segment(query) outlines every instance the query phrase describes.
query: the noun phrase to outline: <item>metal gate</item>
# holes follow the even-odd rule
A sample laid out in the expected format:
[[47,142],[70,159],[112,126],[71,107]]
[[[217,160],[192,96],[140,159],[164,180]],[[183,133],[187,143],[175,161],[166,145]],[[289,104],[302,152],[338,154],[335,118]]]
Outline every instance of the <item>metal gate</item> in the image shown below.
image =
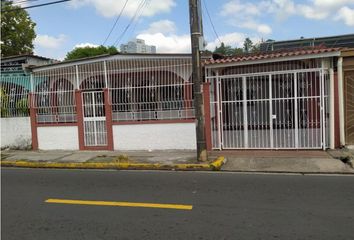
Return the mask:
[[217,76],[211,79],[211,115],[213,148],[218,149],[317,149],[325,148],[327,143],[328,119],[327,103],[328,97],[328,83],[329,75],[327,70],[321,69],[313,69],[309,70],[264,73],[237,75]]
[[104,95],[104,91],[92,91],[88,92],[82,92],[83,105],[84,135],[84,142],[85,146],[107,146],[107,136],[106,119],[105,112]]

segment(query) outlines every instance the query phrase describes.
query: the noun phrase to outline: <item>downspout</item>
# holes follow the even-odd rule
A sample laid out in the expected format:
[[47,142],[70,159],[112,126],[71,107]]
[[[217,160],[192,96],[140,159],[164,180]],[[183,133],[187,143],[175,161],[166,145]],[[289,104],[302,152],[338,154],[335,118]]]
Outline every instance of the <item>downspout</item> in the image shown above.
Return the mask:
[[335,99],[334,80],[334,72],[332,66],[329,71],[330,76],[329,93],[329,111],[330,115],[329,122],[330,130],[329,147],[330,149],[334,149],[335,147],[335,102],[334,97]]
[[340,144],[341,146],[345,146],[345,123],[344,116],[345,118],[344,110],[344,106],[343,79],[343,57],[339,57],[338,60],[337,65],[338,83],[338,87],[339,107],[339,118],[340,138]]

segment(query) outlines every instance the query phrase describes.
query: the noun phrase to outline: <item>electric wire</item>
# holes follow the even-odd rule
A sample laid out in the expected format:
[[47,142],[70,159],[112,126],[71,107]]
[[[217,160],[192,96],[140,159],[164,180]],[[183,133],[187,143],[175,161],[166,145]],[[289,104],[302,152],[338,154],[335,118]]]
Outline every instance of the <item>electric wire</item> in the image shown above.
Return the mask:
[[146,1],[147,0],[141,0],[140,4],[139,4],[137,9],[136,10],[134,14],[127,25],[124,30],[121,34],[117,39],[113,45],[115,46],[119,46],[118,45],[125,34],[130,27],[133,22],[136,18],[138,13],[143,6],[145,5]]
[[135,23],[131,30],[130,36],[133,35],[136,28],[138,24],[138,22],[140,18],[144,12],[144,11],[148,6],[150,4],[151,0],[147,0],[146,3],[143,8],[140,12],[140,13],[137,18],[136,17]]
[[2,12],[5,12],[16,11],[25,9],[34,8],[46,6],[60,3],[71,1],[72,0],[60,0],[58,1],[51,2],[40,4],[34,5],[23,7],[12,9],[4,11],[0,11]]
[[123,7],[120,12],[115,21],[109,33],[106,38],[102,44],[102,45],[106,45],[105,44],[111,35],[117,24],[123,12],[124,11],[129,0],[126,0]]
[[210,15],[209,12],[209,11],[205,2],[207,1],[205,0],[201,0],[206,11],[207,15],[212,27],[214,33],[220,44],[222,43],[216,30]]

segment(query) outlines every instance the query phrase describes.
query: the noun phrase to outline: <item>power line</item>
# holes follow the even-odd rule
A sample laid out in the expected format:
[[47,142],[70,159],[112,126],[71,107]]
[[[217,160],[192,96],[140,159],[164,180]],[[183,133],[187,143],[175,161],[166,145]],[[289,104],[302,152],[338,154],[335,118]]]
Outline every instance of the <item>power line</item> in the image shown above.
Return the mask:
[[40,0],[18,0],[20,1],[16,1],[12,2],[12,5],[19,5],[23,3],[26,3],[38,1]]
[[138,13],[145,4],[146,2],[146,0],[141,0],[140,4],[139,4],[137,9],[136,10],[134,14],[130,20],[128,24],[125,28],[121,35],[118,38],[114,44],[114,46],[117,46],[118,45],[125,34],[135,19]]
[[136,19],[135,22],[134,27],[133,25],[130,35],[130,37],[133,33],[134,35],[134,32],[138,24],[138,22],[144,11],[147,6],[148,8],[149,3],[150,5],[151,0],[147,0],[146,3],[143,8],[140,12],[140,13]]
[[216,31],[215,27],[209,13],[207,6],[205,2],[205,0],[201,0],[206,11],[207,15],[212,27],[213,31],[217,38],[220,44],[222,43],[217,32]]
[[126,0],[123,7],[120,12],[115,21],[109,33],[104,41],[102,45],[104,45],[107,41],[114,29],[122,14],[129,0]]
[[70,1],[72,0],[61,0],[59,1],[49,2],[47,3],[39,4],[25,7],[12,9],[4,11],[0,11],[2,12],[6,12],[15,11],[26,9],[40,7],[56,4]]

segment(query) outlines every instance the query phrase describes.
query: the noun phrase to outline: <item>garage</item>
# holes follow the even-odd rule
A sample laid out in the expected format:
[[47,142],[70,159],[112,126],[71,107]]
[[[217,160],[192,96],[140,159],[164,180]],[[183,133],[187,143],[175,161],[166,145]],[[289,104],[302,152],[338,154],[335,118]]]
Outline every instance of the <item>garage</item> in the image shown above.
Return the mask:
[[331,135],[334,131],[334,115],[335,111],[333,102],[335,78],[334,60],[338,53],[335,49],[313,49],[304,51],[294,50],[287,52],[226,58],[213,60],[206,64],[206,77],[210,85],[210,113],[212,145],[213,149],[325,149],[331,146]]

